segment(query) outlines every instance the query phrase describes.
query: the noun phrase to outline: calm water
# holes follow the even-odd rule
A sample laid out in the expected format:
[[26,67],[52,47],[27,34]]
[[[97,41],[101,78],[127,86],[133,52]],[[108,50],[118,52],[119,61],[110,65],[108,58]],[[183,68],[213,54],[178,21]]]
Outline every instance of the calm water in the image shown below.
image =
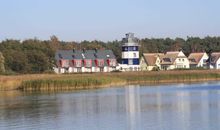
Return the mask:
[[162,130],[207,130],[209,129],[216,130],[220,129],[220,82],[210,82],[212,83],[196,84],[189,85],[185,84],[154,86],[133,86],[95,90],[63,93],[47,94],[35,94],[16,92],[0,92],[0,129],[19,130],[43,129],[54,130],[60,129],[65,130],[116,130],[148,130]]

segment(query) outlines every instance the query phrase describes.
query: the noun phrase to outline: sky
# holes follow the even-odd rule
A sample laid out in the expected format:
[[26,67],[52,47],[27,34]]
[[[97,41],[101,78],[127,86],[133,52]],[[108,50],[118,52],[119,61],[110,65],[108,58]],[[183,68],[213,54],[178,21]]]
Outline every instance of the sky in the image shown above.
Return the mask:
[[108,41],[119,40],[124,37],[124,33],[133,32],[138,38],[164,38],[169,37],[174,38],[178,37],[185,38],[188,36],[197,36],[201,37],[210,36],[220,36],[220,0],[0,0],[0,40],[11,39],[25,40],[31,38],[37,38],[43,40],[49,39],[51,35],[56,35],[60,40],[69,41],[96,40]]

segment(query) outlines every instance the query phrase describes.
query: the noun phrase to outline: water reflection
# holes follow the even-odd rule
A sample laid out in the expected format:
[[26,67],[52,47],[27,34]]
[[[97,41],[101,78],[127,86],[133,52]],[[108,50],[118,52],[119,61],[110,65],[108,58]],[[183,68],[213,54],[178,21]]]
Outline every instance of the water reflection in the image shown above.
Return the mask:
[[128,125],[127,126],[129,130],[134,130],[139,128],[139,124],[138,123],[140,120],[140,95],[139,90],[140,92],[140,88],[139,86],[129,85],[129,86],[125,88],[126,92],[125,94],[126,104],[126,105],[127,120],[129,121],[127,121]]
[[190,129],[194,130],[198,129],[220,129],[219,120],[220,122],[220,101],[219,103],[220,95],[220,83],[208,83],[204,84],[191,84],[169,85],[146,87],[134,86],[134,85],[118,88],[113,88],[97,90],[83,91],[65,93],[41,94],[34,93],[30,94],[16,91],[12,92],[0,92],[0,129],[14,129],[18,130],[27,129],[72,129],[83,130],[87,129],[91,130],[104,129],[116,130],[115,129],[125,130],[148,129],[175,129],[186,130]]

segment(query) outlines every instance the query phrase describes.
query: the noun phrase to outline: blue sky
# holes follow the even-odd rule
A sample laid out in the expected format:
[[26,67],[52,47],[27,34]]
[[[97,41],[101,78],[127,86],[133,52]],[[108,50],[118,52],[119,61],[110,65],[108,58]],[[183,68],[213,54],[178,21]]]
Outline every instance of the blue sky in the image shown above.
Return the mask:
[[61,40],[70,41],[93,40],[111,41],[116,39],[120,40],[126,32],[134,32],[138,38],[149,37],[162,38],[169,37],[173,38],[178,37],[186,38],[186,36],[196,36],[203,37],[208,35],[211,36],[220,36],[220,0],[107,0],[31,0],[0,0],[0,41],[9,38],[18,39],[22,40],[36,37],[43,40],[49,39],[50,35],[57,35]]

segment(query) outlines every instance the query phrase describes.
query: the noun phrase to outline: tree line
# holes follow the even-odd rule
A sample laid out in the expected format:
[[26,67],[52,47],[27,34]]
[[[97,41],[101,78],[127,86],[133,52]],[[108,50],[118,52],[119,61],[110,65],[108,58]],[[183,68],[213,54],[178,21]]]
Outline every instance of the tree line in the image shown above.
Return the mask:
[[[10,39],[5,40],[0,43],[0,73],[19,73],[23,74],[28,73],[37,73],[52,72],[52,69],[55,65],[55,58],[54,60],[56,50],[61,49],[67,50],[70,49],[109,49],[113,51],[119,63],[121,59],[121,51],[122,41],[118,41],[118,40],[106,42],[94,40],[94,41],[69,42],[61,41],[55,36],[51,36],[50,40],[40,40],[36,38],[32,39],[28,39],[23,41]],[[139,40],[140,46],[140,55],[143,53],[151,53],[153,52],[164,53],[168,51],[177,51],[182,49],[185,54],[188,55],[192,52],[205,52],[209,53],[219,51],[220,53],[220,37],[208,37],[203,38],[195,37],[187,37],[186,39],[180,38],[173,39],[169,38],[145,38]]]

